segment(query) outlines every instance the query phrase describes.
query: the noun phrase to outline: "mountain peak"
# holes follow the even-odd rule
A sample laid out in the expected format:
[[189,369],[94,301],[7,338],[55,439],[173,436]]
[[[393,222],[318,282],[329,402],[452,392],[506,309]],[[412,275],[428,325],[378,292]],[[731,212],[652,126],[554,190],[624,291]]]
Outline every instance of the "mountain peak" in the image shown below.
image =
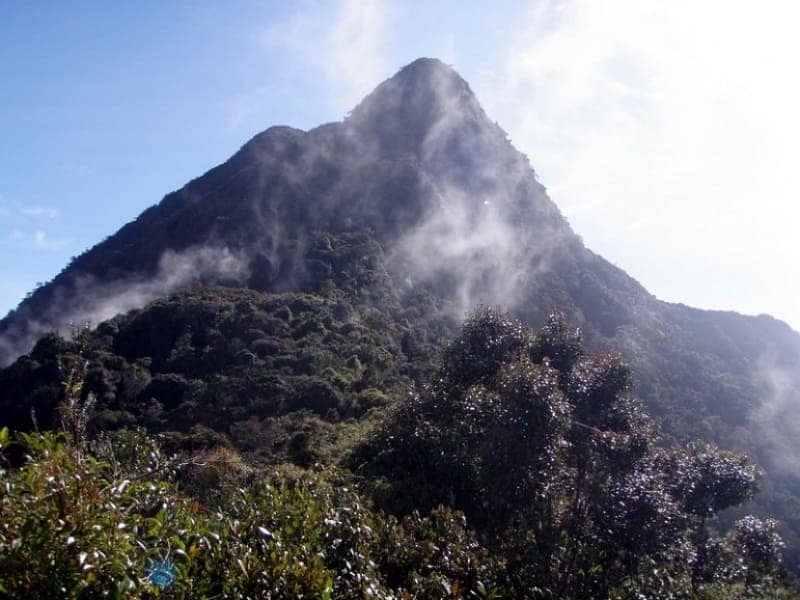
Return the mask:
[[436,58],[421,57],[417,59],[401,68],[393,78],[409,80],[424,81],[429,81],[435,77],[449,77],[464,81],[453,67]]
[[[355,108],[345,122],[345,126],[353,131],[358,139],[367,140],[369,151],[388,159],[412,155],[429,171],[475,193],[487,177],[495,181],[501,163],[518,163],[521,171],[528,171],[529,167],[508,141],[505,133],[485,113],[469,85],[453,68],[435,58],[420,58],[403,67],[392,77],[382,83]],[[495,171],[487,175],[487,170]]]
[[[202,411],[184,410],[198,398],[222,398],[209,419],[236,419],[229,432],[256,430],[286,406],[300,408],[311,395],[324,414],[342,417],[333,406],[361,407],[361,393],[410,371],[385,370],[385,356],[431,364],[425,347],[438,344],[450,318],[458,319],[475,305],[504,305],[530,323],[540,324],[555,306],[583,331],[593,351],[618,346],[633,359],[644,401],[661,417],[672,419],[667,437],[742,439],[747,451],[769,456],[779,449],[800,456],[796,439],[780,420],[789,415],[795,399],[785,390],[800,389],[800,336],[768,319],[707,312],[659,302],[625,273],[585,248],[537,181],[528,161],[484,112],[466,81],[443,61],[423,57],[402,68],[365,98],[344,122],[330,123],[308,131],[276,126],[256,136],[230,159],[177,191],[77,259],[0,322],[0,367],[32,349],[36,339],[51,330],[68,331],[70,323],[99,322],[184,288],[223,284],[251,290],[195,292],[125,318],[136,326],[114,341],[125,319],[102,324],[86,389],[96,385],[106,418],[125,424],[134,409],[154,424],[173,414],[189,427]],[[14,411],[24,419],[61,388],[58,362],[41,363],[56,339],[51,336],[29,357],[0,373],[0,413]],[[342,339],[357,345],[358,361],[342,372],[331,360],[339,351],[328,342]],[[253,378],[219,397],[219,377],[233,381],[242,372]],[[297,394],[281,396],[286,373],[303,379]],[[796,463],[776,453],[773,466],[796,477]],[[49,376],[46,396],[19,383]],[[790,479],[779,491],[790,504],[800,498]],[[194,388],[196,377],[207,374],[210,387]],[[795,538],[800,535],[800,522],[790,506]],[[181,388],[167,395],[162,405],[156,390]],[[754,415],[752,435],[738,435]],[[187,385],[168,384],[173,373]],[[364,411],[377,406],[364,399]]]
[[395,125],[399,125],[405,132],[423,135],[446,118],[450,122],[464,120],[488,120],[468,84],[455,70],[438,59],[420,58],[402,68],[392,77],[382,83],[353,110],[348,121],[359,129],[366,129],[374,133],[392,125],[385,133],[405,135],[403,131],[397,131]]
[[473,96],[468,84],[455,70],[454,68],[435,58],[428,58],[422,57],[404,66],[393,76],[382,83],[369,95],[362,101],[359,107],[373,103],[376,99],[381,99],[386,93],[419,94],[441,94],[446,92],[451,93],[457,90]]

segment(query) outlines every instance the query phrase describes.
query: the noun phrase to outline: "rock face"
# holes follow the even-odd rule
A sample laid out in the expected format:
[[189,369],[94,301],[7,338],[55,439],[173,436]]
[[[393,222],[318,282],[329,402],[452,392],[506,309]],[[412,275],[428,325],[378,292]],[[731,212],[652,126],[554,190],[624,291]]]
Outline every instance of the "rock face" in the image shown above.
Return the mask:
[[[97,323],[180,289],[199,284],[249,288],[268,293],[316,293],[338,265],[320,259],[320,232],[336,237],[368,234],[382,256],[386,294],[373,297],[373,303],[389,297],[401,305],[422,289],[436,297],[438,316],[456,321],[478,303],[502,305],[537,327],[552,308],[558,308],[583,330],[590,348],[617,348],[635,365],[638,392],[655,416],[663,417],[666,435],[682,440],[700,437],[752,452],[787,494],[800,492],[796,471],[800,449],[798,420],[793,414],[800,375],[800,337],[786,325],[767,316],[748,317],[726,312],[703,311],[659,301],[629,276],[583,246],[538,181],[526,157],[513,148],[504,132],[486,116],[468,85],[456,72],[437,60],[420,58],[377,87],[343,122],[327,124],[307,132],[275,126],[252,138],[232,158],[173,193],[67,266],[53,281],[37,290],[0,323],[0,364],[6,365],[30,350],[40,334],[87,321]],[[771,513],[787,513],[781,506],[772,505]]]

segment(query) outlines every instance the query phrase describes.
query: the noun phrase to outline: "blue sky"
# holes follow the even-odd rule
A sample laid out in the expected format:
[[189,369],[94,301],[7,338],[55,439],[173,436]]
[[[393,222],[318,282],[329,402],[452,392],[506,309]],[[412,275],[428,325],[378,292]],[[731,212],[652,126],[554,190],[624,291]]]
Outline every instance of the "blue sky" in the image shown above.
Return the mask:
[[795,275],[800,253],[795,242],[798,212],[794,196],[800,122],[794,59],[800,52],[792,27],[799,15],[790,3],[721,2],[590,0],[519,2],[393,2],[389,0],[310,2],[238,2],[233,5],[207,2],[67,3],[0,2],[0,314],[14,307],[37,282],[50,280],[70,259],[112,233],[168,193],[226,159],[251,136],[273,124],[286,124],[306,129],[341,117],[378,83],[418,56],[436,56],[454,65],[470,83],[489,114],[530,158],[551,195],[588,246],[628,271],[659,297],[702,307],[774,314],[800,329],[800,283]]

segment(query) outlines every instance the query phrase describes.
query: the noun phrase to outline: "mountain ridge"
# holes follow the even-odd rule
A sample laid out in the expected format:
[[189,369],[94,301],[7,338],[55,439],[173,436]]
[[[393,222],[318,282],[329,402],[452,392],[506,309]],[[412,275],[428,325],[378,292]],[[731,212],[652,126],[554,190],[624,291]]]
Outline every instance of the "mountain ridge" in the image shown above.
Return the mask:
[[[638,391],[654,415],[665,420],[665,438],[680,441],[702,437],[751,452],[800,497],[800,487],[785,464],[800,455],[789,429],[776,450],[764,432],[784,420],[795,426],[789,412],[796,399],[790,390],[800,379],[800,336],[781,321],[661,302],[621,269],[586,248],[537,179],[528,159],[512,146],[504,131],[487,117],[468,85],[455,71],[435,59],[419,59],[377,87],[343,120],[304,131],[286,126],[274,126],[252,137],[230,158],[174,192],[73,261],[53,281],[37,290],[0,322],[0,364],[5,365],[32,349],[35,339],[53,329],[65,332],[69,323],[100,322],[197,284],[244,287],[265,293],[317,294],[346,280],[348,302],[355,305],[415,307],[416,293],[432,294],[434,317],[453,324],[477,304],[503,304],[532,326],[539,326],[551,309],[558,308],[583,331],[590,349],[618,348],[635,367]],[[379,259],[369,267],[372,279],[359,280],[358,248],[370,248],[377,244]],[[338,252],[362,233],[369,238],[344,258]]]

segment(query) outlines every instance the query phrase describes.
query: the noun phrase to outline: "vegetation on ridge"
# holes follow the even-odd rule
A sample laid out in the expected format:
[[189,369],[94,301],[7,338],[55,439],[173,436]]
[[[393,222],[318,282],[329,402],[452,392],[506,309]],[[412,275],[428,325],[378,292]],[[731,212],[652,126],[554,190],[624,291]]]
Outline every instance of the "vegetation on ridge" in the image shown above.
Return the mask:
[[579,333],[555,313],[537,335],[497,309],[480,309],[467,320],[455,341],[446,348],[429,384],[395,407],[337,463],[317,464],[308,469],[286,463],[270,467],[243,459],[224,445],[166,456],[157,439],[141,431],[89,432],[95,396],[83,391],[89,372],[86,361],[74,361],[53,421],[62,433],[0,433],[3,467],[0,494],[0,595],[49,597],[496,598],[715,598],[794,597],[780,562],[781,543],[772,521],[746,517],[726,534],[710,527],[719,511],[748,499],[757,489],[758,470],[742,456],[704,445],[670,449],[656,447],[656,428],[630,390],[630,370],[617,355],[586,356]]
[[[239,449],[248,461],[307,464],[331,462],[379,423],[382,415],[430,376],[439,345],[451,340],[464,311],[481,302],[507,305],[527,326],[540,327],[555,306],[581,331],[590,350],[617,349],[634,368],[636,393],[659,424],[664,445],[704,441],[748,453],[764,467],[763,490],[752,503],[724,515],[731,522],[749,512],[780,517],[787,567],[800,573],[800,491],[797,402],[800,385],[800,336],[783,323],[765,316],[751,317],[660,302],[627,274],[587,249],[548,197],[527,160],[483,110],[466,82],[440,61],[424,59],[407,66],[369,95],[345,120],[306,131],[276,126],[255,136],[224,163],[192,181],[71,262],[54,280],[38,288],[0,323],[0,365],[11,365],[0,372],[0,413],[12,428],[31,429],[31,407],[44,427],[61,397],[60,383],[79,354],[73,344],[53,335],[33,344],[50,327],[63,332],[70,321],[102,323],[86,340],[89,365],[83,394],[95,393],[98,407],[88,427],[94,432],[141,425],[161,435],[168,451],[190,451],[222,445]],[[138,309],[104,322],[124,306]]]

